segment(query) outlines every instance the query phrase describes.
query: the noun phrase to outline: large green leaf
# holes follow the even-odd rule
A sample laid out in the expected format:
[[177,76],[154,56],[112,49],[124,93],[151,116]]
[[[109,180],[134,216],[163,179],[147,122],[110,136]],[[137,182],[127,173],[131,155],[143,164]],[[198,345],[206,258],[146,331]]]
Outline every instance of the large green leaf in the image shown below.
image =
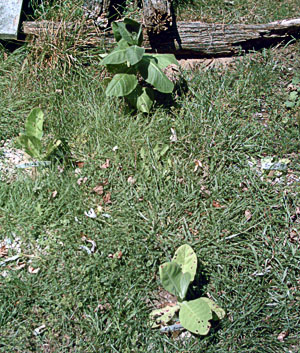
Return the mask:
[[190,273],[183,274],[179,265],[173,262],[162,264],[159,268],[160,278],[163,286],[166,290],[175,295],[180,297],[181,300],[183,300],[186,294],[190,281]]
[[132,92],[131,94],[126,97],[126,98],[133,107],[140,111],[145,113],[149,113],[153,103],[154,97],[153,90],[150,88],[146,87],[142,87],[138,84],[136,88]]
[[212,312],[208,304],[201,298],[195,300],[189,301],[184,301],[181,305],[179,315],[179,319],[182,326],[191,332],[201,335],[206,335],[209,331],[212,324],[208,321],[212,319]]
[[21,135],[18,139],[18,143],[24,148],[26,153],[32,157],[36,159],[41,159],[41,140],[33,136]]
[[199,299],[201,299],[205,301],[209,306],[211,310],[215,313],[218,319],[220,320],[224,318],[226,314],[224,310],[213,301],[211,299],[204,297],[203,297]]
[[137,100],[136,106],[139,111],[146,113],[150,113],[150,110],[153,104],[154,98],[154,94],[152,89],[147,87],[148,88],[143,87],[142,92],[138,97]]
[[113,65],[125,63],[127,60],[127,49],[122,49],[117,47],[116,49],[109,54],[101,61],[101,65],[109,65],[107,64]]
[[127,33],[127,31],[125,27],[125,24],[121,22],[113,22],[112,24],[112,28],[114,35],[115,38],[118,43],[121,39],[127,40],[126,41],[126,42],[130,41],[130,33]]
[[120,97],[129,95],[136,87],[138,83],[138,81],[135,75],[129,74],[125,74],[121,73],[123,74],[116,74],[110,82],[107,87],[105,92],[107,97],[113,96]]
[[33,108],[26,120],[25,125],[25,131],[27,136],[32,136],[39,140],[41,140],[41,139],[43,135],[43,127],[44,115],[41,109],[39,108]]
[[155,58],[156,60],[157,65],[163,70],[164,69],[168,66],[172,64],[179,66],[179,64],[174,55],[172,54],[152,54],[148,56]]
[[145,80],[147,82],[154,86],[157,90],[163,93],[170,93],[173,91],[174,87],[173,83],[172,83],[162,71],[157,64],[154,59],[144,56],[142,60],[138,63],[139,70],[142,76]]
[[176,305],[172,306],[167,306],[163,308],[154,310],[150,313],[150,317],[151,327],[154,328],[158,327],[163,324],[164,325],[168,323],[173,317],[178,310],[180,309],[180,305]]
[[126,49],[126,56],[127,60],[130,64],[132,66],[136,64],[141,61],[145,52],[145,49],[136,45],[134,45]]
[[137,72],[137,67],[135,66],[128,67],[126,63],[122,63],[124,64],[111,65],[111,64],[106,65],[106,67],[109,72],[114,74],[118,73],[135,74],[136,76]]
[[197,268],[197,257],[195,253],[191,247],[189,245],[185,244],[185,245],[180,246],[176,251],[172,260],[173,261],[177,263],[181,268],[183,273],[190,273],[191,281],[193,281],[194,280]]
[[117,42],[121,41],[122,39],[126,41],[129,45],[141,45],[143,40],[142,34],[142,30],[141,25],[137,22],[133,20],[126,18],[125,18],[123,22],[113,22],[112,25],[114,36]]
[[126,40],[122,39],[118,42],[117,43],[117,48],[124,49],[128,48],[129,46],[129,45]]
[[124,21],[126,28],[131,34],[134,41],[132,44],[135,44],[139,46],[142,44],[143,40],[143,35],[142,28],[141,24],[131,19],[127,18],[125,18]]

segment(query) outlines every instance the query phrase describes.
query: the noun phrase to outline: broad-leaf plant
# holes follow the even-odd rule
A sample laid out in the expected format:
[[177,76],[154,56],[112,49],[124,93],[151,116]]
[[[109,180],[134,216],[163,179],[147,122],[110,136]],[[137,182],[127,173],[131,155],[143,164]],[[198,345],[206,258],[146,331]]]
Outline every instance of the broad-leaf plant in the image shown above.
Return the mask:
[[[160,279],[164,289],[177,297],[177,304],[154,310],[150,315],[151,323],[153,328],[165,325],[171,322],[175,322],[179,319],[181,325],[190,332],[200,335],[207,335],[211,327],[211,320],[218,320],[223,319],[225,315],[225,311],[221,308],[212,300],[206,297],[202,297],[192,300],[187,300],[186,297],[190,285],[194,280],[197,269],[197,257],[194,251],[189,245],[185,244],[178,248],[171,262],[162,264],[159,268]],[[174,319],[179,311],[178,317]]]
[[165,94],[169,94],[173,92],[174,88],[174,84],[166,75],[163,71],[170,65],[179,65],[173,54],[146,54],[145,50],[142,46],[143,39],[142,26],[137,22],[126,17],[123,22],[112,22],[112,28],[117,44],[116,48],[112,52],[107,55],[102,55],[103,59],[101,62],[113,76],[106,89],[105,93],[107,97],[124,97],[129,104],[137,110],[144,113],[149,113],[155,99],[155,91]]
[[49,142],[47,146],[44,146],[42,142],[43,134],[43,129],[44,115],[43,111],[39,108],[34,108],[30,113],[27,118],[25,124],[25,132],[19,136],[17,140],[17,144],[21,146],[25,151],[29,155],[33,158],[39,161],[48,161],[50,157],[54,154],[57,149],[61,144],[61,140],[54,140]]

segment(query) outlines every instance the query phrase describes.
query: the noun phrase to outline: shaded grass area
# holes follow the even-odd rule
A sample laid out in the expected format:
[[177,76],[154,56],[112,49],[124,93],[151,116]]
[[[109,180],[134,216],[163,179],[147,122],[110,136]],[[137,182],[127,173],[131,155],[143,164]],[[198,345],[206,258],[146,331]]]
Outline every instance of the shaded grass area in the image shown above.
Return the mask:
[[[20,237],[21,257],[0,267],[0,292],[0,352],[198,352],[297,352],[299,337],[299,229],[297,212],[299,181],[288,183],[290,173],[299,178],[299,133],[296,117],[292,111],[287,111],[283,104],[288,95],[286,87],[299,71],[299,42],[290,49],[271,50],[245,57],[233,70],[214,69],[186,74],[191,90],[187,96],[179,99],[178,106],[168,111],[160,107],[150,116],[131,116],[124,113],[123,102],[116,100],[109,101],[104,97],[100,77],[102,70],[95,61],[88,65],[39,67],[33,63],[30,54],[32,49],[26,47],[11,54],[1,50],[0,75],[0,139],[14,138],[23,127],[25,118],[32,107],[39,105],[45,112],[46,134],[67,140],[74,159],[85,163],[79,171],[67,165],[63,171],[55,165],[35,178],[23,177],[11,184],[0,183],[0,239]],[[157,276],[158,266],[170,258],[176,248],[185,242],[192,245],[201,263],[199,270],[205,279],[202,290],[226,310],[227,316],[208,337],[192,337],[181,342],[149,328],[148,316],[159,282]],[[290,159],[289,171],[278,183],[272,175],[261,177],[248,163],[252,159],[259,160],[268,155]],[[91,254],[82,246],[92,246],[85,238],[96,242],[96,251]],[[84,213],[92,208],[97,212],[97,218],[88,218]],[[104,189],[102,195],[95,194],[92,189],[101,183]],[[284,330],[290,334],[281,343],[277,338]],[[176,131],[177,142],[170,142],[171,128]],[[44,324],[44,332],[35,336],[34,330]],[[202,162],[199,167],[195,170],[195,160]],[[293,229],[297,235],[296,240],[290,236]],[[251,212],[251,219],[245,217],[245,211]],[[40,271],[31,274],[29,266]],[[7,256],[16,255],[11,249]],[[159,154],[167,146],[167,153]]]

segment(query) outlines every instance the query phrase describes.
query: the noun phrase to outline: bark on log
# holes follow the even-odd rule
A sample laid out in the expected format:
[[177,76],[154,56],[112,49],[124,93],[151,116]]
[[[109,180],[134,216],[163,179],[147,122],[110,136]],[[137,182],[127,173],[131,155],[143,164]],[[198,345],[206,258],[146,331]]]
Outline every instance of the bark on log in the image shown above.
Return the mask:
[[[232,24],[228,25],[218,24],[210,24],[198,22],[179,22],[166,31],[163,36],[158,36],[156,41],[151,40],[151,45],[146,31],[144,31],[144,45],[147,50],[164,53],[173,53],[180,56],[205,57],[214,56],[227,56],[238,55],[249,50],[265,47],[295,38],[300,38],[300,18],[295,19],[285,20],[264,24]],[[23,33],[37,36],[43,33],[54,32],[59,28],[60,24],[46,21],[40,22],[23,22]],[[96,32],[89,35],[89,40],[84,44],[94,46],[102,46],[108,50],[114,43],[114,38],[111,31]],[[71,23],[68,26],[72,32],[75,25]]]

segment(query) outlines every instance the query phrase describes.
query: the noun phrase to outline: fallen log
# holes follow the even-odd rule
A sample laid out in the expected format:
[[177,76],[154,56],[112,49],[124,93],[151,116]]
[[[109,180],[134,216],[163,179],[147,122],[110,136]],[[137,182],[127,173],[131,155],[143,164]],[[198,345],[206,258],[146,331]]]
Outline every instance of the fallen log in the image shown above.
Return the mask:
[[[170,53],[181,56],[201,57],[220,56],[228,56],[239,55],[250,50],[257,49],[293,39],[300,38],[300,18],[283,20],[265,24],[210,24],[199,22],[179,22],[175,23],[165,32],[163,36],[158,36],[156,41],[151,40],[151,45],[146,29],[144,32],[144,45],[147,50],[151,52]],[[53,35],[58,31],[62,24],[46,21],[38,22],[23,22],[23,32],[27,35],[41,36],[42,34]],[[89,36],[84,44],[91,46],[100,46],[106,49],[110,49],[114,42],[114,38],[111,30],[100,31],[96,30],[91,27]],[[67,36],[69,31],[74,33],[78,24],[69,23],[63,27]],[[86,30],[88,33],[88,26]]]

